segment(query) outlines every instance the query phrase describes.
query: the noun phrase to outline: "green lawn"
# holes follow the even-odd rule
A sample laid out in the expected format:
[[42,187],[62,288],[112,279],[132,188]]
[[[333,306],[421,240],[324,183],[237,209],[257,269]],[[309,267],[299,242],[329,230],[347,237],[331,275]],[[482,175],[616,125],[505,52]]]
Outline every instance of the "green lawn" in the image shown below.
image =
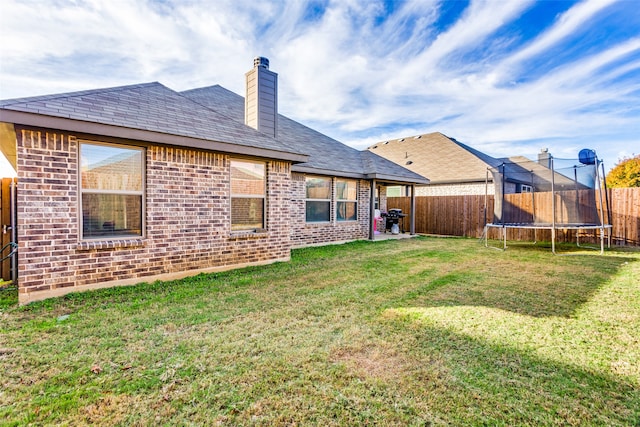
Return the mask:
[[548,247],[514,244],[505,252],[486,249],[477,240],[418,238],[371,243],[362,242],[293,251],[291,262],[165,282],[72,295],[19,308],[7,294],[0,295],[0,425],[8,425],[358,425],[572,425],[640,426],[640,250],[610,249],[603,257],[594,252],[573,252],[568,256],[552,256]]

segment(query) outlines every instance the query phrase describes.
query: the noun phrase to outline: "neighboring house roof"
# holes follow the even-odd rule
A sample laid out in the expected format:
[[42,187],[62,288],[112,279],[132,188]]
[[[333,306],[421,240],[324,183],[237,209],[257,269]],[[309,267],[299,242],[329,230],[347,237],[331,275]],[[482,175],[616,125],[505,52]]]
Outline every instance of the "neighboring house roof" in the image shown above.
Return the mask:
[[432,184],[448,184],[466,182],[482,182],[486,181],[487,168],[499,165],[503,162],[444,135],[438,132],[384,141],[371,145],[368,150],[428,178]]
[[273,158],[300,162],[308,159],[305,154],[278,140],[269,137],[253,129],[201,105],[158,83],[148,83],[128,86],[0,101],[0,121],[70,131],[168,144],[172,145]]
[[[399,166],[391,161],[364,151],[359,151],[289,118],[279,113],[277,127],[277,139],[309,156],[307,161],[293,166],[292,170],[300,172],[323,174],[359,178],[369,178],[406,183],[414,183],[425,184],[429,181],[419,174]],[[239,123],[244,123],[244,98],[218,85],[180,92],[181,94],[201,104],[232,118]]]
[[[495,171],[504,166],[507,182],[529,185],[535,183],[542,188],[551,184],[552,174],[550,169],[544,165],[523,156],[516,156],[505,158],[494,158],[479,151],[441,133],[437,132],[379,142],[370,146],[369,151],[378,154],[428,178],[432,184],[452,184],[470,182],[485,182],[487,178],[487,171]],[[556,189],[590,188],[589,186],[575,181],[572,176],[564,175],[562,170],[556,167],[553,178]],[[490,172],[488,176],[489,181],[493,181],[493,176]]]

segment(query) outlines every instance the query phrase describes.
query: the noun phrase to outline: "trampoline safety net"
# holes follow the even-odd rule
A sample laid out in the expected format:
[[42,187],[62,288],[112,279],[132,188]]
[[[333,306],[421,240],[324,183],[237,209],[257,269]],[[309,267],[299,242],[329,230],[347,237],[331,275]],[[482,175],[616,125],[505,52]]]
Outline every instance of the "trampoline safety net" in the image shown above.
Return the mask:
[[581,151],[578,159],[562,159],[549,156],[543,164],[529,160],[518,162],[506,162],[488,170],[492,175],[495,188],[493,220],[486,226],[508,228],[540,228],[552,230],[552,247],[555,254],[555,229],[601,229],[603,234],[605,228],[611,229],[605,214],[604,205],[609,203],[602,198],[607,196],[602,188],[600,170],[602,162],[598,160],[593,150],[586,149]]

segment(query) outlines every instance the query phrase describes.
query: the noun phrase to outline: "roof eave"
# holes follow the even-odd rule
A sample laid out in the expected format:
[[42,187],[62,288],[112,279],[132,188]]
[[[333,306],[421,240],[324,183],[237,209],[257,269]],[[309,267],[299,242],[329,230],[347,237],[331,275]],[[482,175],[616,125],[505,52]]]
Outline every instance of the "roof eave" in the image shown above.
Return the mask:
[[373,180],[373,179],[399,185],[422,184],[429,184],[429,180],[425,178],[423,179],[415,179],[403,177],[395,175],[372,173],[356,173],[309,167],[300,165],[295,165],[291,167],[293,172],[341,177],[358,179]]
[[366,179],[365,175],[361,173],[340,171],[337,171],[329,169],[317,168],[300,165],[292,165],[292,171],[294,172],[311,174],[320,175],[324,175],[341,177],[359,179]]
[[146,130],[72,119],[5,109],[0,109],[0,121],[4,122],[36,127],[61,130],[110,137],[185,147],[226,153],[260,157],[289,161],[293,163],[302,163],[308,161],[308,155],[248,146],[225,142],[208,140]]
[[[475,178],[473,179],[471,178],[469,179],[444,180],[439,180],[433,181],[433,180],[429,183],[432,185],[443,185],[453,184],[476,183],[484,183],[488,180],[485,178]],[[493,182],[493,179],[490,175],[488,179],[491,182]]]
[[414,184],[418,185],[422,185],[429,184],[430,180],[426,178],[413,178],[403,177],[395,175],[384,174],[378,173],[369,173],[365,175],[365,179],[374,179],[379,181],[383,181],[401,185]]

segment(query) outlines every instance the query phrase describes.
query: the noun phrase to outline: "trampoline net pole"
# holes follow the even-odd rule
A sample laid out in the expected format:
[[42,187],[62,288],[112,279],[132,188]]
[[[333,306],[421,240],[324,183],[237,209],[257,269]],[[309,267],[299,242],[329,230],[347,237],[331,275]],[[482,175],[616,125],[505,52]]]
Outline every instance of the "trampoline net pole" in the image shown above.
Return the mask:
[[551,231],[552,243],[552,253],[556,254],[555,253],[555,247],[556,215],[556,211],[555,188],[555,182],[554,161],[553,156],[550,156],[549,163],[550,161],[551,177],[551,187],[552,209],[552,227]]

